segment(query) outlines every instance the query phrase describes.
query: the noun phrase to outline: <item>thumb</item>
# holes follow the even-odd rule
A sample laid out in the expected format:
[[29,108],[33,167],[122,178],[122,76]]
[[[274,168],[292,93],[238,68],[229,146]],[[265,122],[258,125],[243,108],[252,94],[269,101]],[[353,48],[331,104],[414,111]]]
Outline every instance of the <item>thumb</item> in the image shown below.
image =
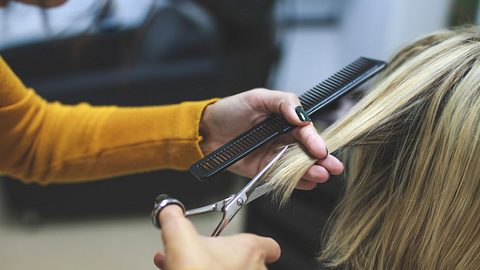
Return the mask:
[[201,240],[192,223],[184,216],[183,209],[177,205],[170,205],[161,210],[159,216],[159,220],[162,230],[162,236],[165,248],[165,253],[157,253],[154,258],[154,261],[157,266],[168,269],[192,269],[197,268],[202,265],[203,256],[202,258]]
[[161,224],[163,241],[167,252],[179,252],[178,248],[179,249],[183,249],[187,246],[191,245],[193,240],[194,242],[198,234],[192,223],[185,217],[182,209],[177,205],[171,205],[166,207],[160,212],[159,217],[159,223]]

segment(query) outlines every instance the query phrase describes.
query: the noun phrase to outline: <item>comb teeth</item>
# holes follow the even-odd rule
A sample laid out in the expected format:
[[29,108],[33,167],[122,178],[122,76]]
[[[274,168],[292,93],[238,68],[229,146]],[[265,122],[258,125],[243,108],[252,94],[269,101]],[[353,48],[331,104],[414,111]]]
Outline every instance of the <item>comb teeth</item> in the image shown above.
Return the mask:
[[[223,170],[274,138],[290,130],[294,127],[278,115],[273,115],[257,125],[211,153],[191,166],[190,172],[201,180],[207,179],[219,172]],[[380,61],[361,57],[359,58],[307,92],[300,96],[300,101],[309,116],[313,118],[319,110],[335,100],[341,97],[375,75],[385,67],[387,63]]]
[[283,133],[283,130],[289,125],[287,121],[277,116],[272,116],[227,144],[218,149],[214,152],[192,166],[191,170],[195,170],[195,175],[199,174],[200,175],[208,174],[212,170],[214,170],[228,161],[240,155],[245,155],[254,150],[254,148],[259,142],[268,141],[277,134]]
[[358,59],[342,69],[326,80],[312,88],[312,89],[300,96],[300,100],[306,111],[309,115],[314,113],[332,100],[335,99],[342,95],[347,91],[351,90],[349,84],[355,83],[355,80],[364,73],[366,69],[374,67],[376,63],[370,59],[364,58],[360,58]]

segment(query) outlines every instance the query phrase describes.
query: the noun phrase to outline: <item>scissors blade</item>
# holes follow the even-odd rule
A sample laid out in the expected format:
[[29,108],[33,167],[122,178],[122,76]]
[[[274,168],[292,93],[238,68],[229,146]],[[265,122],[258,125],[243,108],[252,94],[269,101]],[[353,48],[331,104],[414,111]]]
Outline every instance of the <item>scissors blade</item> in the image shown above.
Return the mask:
[[227,216],[233,217],[244,205],[254,200],[268,192],[269,188],[266,184],[260,185],[261,183],[260,179],[281,157],[285,153],[288,148],[288,144],[287,146],[282,147],[280,151],[276,154],[268,164],[258,173],[252,179],[235,197],[226,207],[227,212]]
[[239,193],[240,194],[245,194],[248,198],[253,193],[260,184],[260,180],[263,175],[277,162],[286,151],[288,149],[288,145],[285,146],[281,148],[281,149],[272,159],[265,167],[263,167],[261,171],[255,175],[252,179]]
[[258,187],[252,192],[248,198],[248,199],[245,204],[247,204],[251,202],[264,195],[270,191],[270,187],[265,184],[262,185]]
[[[282,147],[280,152],[276,154],[272,160],[258,173],[257,173],[247,185],[239,191],[231,201],[226,204],[222,211],[224,214],[222,219],[212,234],[212,236],[218,236],[225,228],[233,218],[247,202],[252,201],[262,195],[266,193],[268,189],[266,185],[259,186],[261,177],[272,167],[274,163],[278,161],[283,154],[284,154],[289,145]],[[255,199],[249,199],[253,194]]]

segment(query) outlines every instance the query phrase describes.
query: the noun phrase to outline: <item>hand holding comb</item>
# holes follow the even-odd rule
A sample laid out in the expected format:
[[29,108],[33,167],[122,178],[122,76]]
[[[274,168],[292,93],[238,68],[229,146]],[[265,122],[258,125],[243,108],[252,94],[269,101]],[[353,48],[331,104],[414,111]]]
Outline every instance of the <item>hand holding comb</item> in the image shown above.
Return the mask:
[[[206,156],[192,165],[190,169],[191,173],[201,180],[205,180],[224,170],[236,162],[260,147],[280,135],[292,130],[294,126],[278,115],[273,115],[243,133]],[[386,67],[386,63],[382,61],[361,57],[339,71],[326,80],[319,84],[300,96],[300,101],[306,112],[310,118],[314,119],[323,108],[356,88],[360,85],[374,76]]]

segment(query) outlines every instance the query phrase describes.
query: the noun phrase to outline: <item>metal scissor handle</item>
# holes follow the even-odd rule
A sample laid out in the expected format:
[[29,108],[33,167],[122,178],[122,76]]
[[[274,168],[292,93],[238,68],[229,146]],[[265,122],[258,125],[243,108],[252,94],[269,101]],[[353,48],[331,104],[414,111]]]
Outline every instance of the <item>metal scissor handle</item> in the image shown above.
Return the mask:
[[156,197],[154,207],[151,213],[151,220],[154,226],[158,228],[158,229],[162,229],[158,221],[158,217],[160,213],[161,210],[167,206],[173,204],[175,204],[181,207],[184,213],[185,213],[185,207],[182,202],[176,199],[172,198],[167,194],[161,194]]
[[[269,188],[266,184],[260,185],[260,179],[287,150],[288,146],[284,146],[266,166],[252,178],[252,180],[236,194],[233,194],[226,198],[217,202],[201,207],[185,211],[185,208],[181,202],[172,198],[165,194],[158,196],[151,216],[153,224],[158,228],[160,228],[158,221],[158,216],[161,210],[168,205],[173,204],[178,204],[184,211],[186,217],[212,212],[222,212],[222,218],[213,232],[210,236],[218,236],[226,227],[243,206],[247,204],[268,192]],[[160,202],[159,199],[163,199]]]
[[235,197],[235,194],[233,194],[228,197],[220,201],[201,207],[189,210],[185,212],[185,216],[191,216],[212,212],[222,212],[223,208]]

